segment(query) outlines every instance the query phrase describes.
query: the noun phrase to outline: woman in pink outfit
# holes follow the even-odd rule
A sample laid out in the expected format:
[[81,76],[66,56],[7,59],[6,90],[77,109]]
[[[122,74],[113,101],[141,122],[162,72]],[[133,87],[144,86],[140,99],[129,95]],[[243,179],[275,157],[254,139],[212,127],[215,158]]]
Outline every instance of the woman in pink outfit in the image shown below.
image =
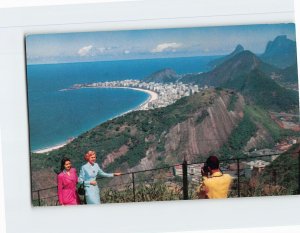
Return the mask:
[[69,158],[63,158],[61,162],[61,171],[58,175],[58,195],[59,203],[62,205],[75,205],[80,204],[80,200],[76,190],[76,186],[78,181],[78,177],[76,173],[76,169],[71,167],[72,166],[71,162]]

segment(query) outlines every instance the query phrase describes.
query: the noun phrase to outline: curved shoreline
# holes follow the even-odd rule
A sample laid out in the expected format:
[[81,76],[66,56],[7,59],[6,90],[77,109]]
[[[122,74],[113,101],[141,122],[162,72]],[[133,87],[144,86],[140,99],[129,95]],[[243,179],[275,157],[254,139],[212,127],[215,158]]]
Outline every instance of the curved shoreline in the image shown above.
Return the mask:
[[[126,114],[133,111],[140,110],[146,110],[147,106],[148,108],[148,103],[157,100],[158,96],[158,95],[156,92],[140,88],[126,87],[87,87],[90,88],[117,88],[130,89],[147,93],[149,96],[146,101],[145,101],[138,106],[131,110],[129,110],[118,115],[112,118],[106,120],[108,121]],[[70,143],[71,141],[68,140],[68,141],[58,144],[48,147],[31,151],[32,153],[41,154],[51,152],[51,151],[59,149]]]
[[149,95],[148,99],[141,104],[139,106],[136,110],[146,110],[148,103],[152,102],[158,99],[158,94],[156,92],[144,89],[139,88],[127,87],[118,87],[121,88],[125,88],[143,92],[149,94]]
[[42,149],[38,149],[30,152],[33,152],[31,153],[41,154],[53,151],[54,150],[56,150],[63,147],[69,143],[71,142],[65,142],[63,143],[54,145],[54,146],[47,147]]

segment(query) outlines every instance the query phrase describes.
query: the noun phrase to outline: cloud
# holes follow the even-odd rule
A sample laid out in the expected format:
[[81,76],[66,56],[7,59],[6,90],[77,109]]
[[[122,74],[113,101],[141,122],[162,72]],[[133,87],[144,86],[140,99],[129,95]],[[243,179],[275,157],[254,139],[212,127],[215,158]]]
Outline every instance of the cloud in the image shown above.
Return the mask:
[[174,42],[170,43],[166,43],[158,44],[155,48],[150,51],[153,53],[160,53],[166,51],[170,51],[175,52],[178,47],[179,49],[182,45],[179,43]]
[[129,50],[125,50],[124,53],[125,54],[129,54],[131,52]]
[[[88,45],[81,48],[77,51],[77,54],[82,57],[90,57],[94,56],[107,55],[111,53],[111,54],[116,52],[119,47],[116,46],[112,47],[96,47],[92,45]],[[128,50],[123,50],[125,51],[120,51],[118,52],[122,52],[125,54],[127,54],[131,52]]]
[[107,50],[109,49],[102,47],[98,48],[97,47],[97,51],[102,54],[105,53],[106,49]]
[[87,45],[89,46],[85,46],[81,48],[78,50],[78,54],[81,56],[86,56],[90,55],[91,51],[92,51],[93,47],[92,45]]

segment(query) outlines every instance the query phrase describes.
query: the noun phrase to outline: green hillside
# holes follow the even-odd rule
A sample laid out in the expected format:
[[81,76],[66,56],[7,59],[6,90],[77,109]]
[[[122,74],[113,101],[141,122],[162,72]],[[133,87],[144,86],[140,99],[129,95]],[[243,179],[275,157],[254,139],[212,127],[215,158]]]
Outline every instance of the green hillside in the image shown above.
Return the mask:
[[173,70],[168,68],[161,70],[154,73],[147,77],[145,77],[143,81],[147,82],[164,83],[175,83],[180,77],[180,75],[176,74],[177,73]]
[[288,79],[295,76],[296,68],[292,67],[283,71],[261,61],[256,55],[249,51],[243,51],[218,66],[213,70],[207,73],[191,75],[186,75],[181,81],[195,83],[201,85],[206,85],[218,87],[222,87],[235,90],[242,93],[246,98],[250,104],[258,105],[273,111],[298,112],[299,101],[298,96],[298,92],[287,89],[279,85],[276,81],[271,78],[273,74],[280,74]]
[[213,70],[206,73],[198,74],[190,74],[183,77],[181,81],[188,83],[195,83],[201,85],[207,85],[217,87],[221,86],[225,83],[233,80],[237,80],[238,78],[249,74],[252,70],[258,69],[262,71],[266,74],[270,75],[275,72],[275,73],[279,71],[279,69],[263,62],[254,54],[250,51],[246,50],[239,53],[227,60],[220,64]]
[[262,175],[259,179],[259,186],[263,186],[265,183],[269,183],[278,190],[273,194],[284,195],[293,195],[299,193],[299,162],[300,145],[296,143],[293,147],[283,154],[280,155],[276,160],[272,162],[270,166],[268,166]]
[[293,65],[288,67],[281,71],[283,72],[279,73],[281,74],[281,76],[279,80],[283,82],[290,83],[298,83],[298,69],[297,64],[295,64]]
[[242,120],[239,124],[233,131],[230,136],[227,142],[220,149],[218,153],[219,153],[221,159],[235,158],[241,156],[243,156],[243,149],[246,145],[248,141],[255,133],[257,129],[257,128],[254,122],[250,117],[248,113],[246,112]]
[[221,85],[227,88],[232,88],[236,90],[241,92],[245,96],[246,96],[251,103],[264,107],[271,110],[280,112],[281,111],[289,112],[290,111],[297,111],[299,104],[298,98],[298,94],[296,91],[288,90],[282,87],[275,82],[271,79],[264,73],[257,69],[252,71],[248,75],[240,76]]
[[164,108],[159,108],[154,110],[133,112],[106,122],[87,132],[81,135],[69,144],[62,148],[44,155],[36,154],[32,154],[31,159],[32,170],[37,170],[48,167],[53,168],[57,168],[63,155],[71,158],[74,166],[78,169],[82,165],[84,153],[89,150],[93,150],[97,152],[98,161],[103,161],[107,154],[117,150],[124,145],[128,148],[126,154],[115,160],[116,161],[107,167],[107,171],[112,171],[117,168],[122,168],[122,166],[131,167],[137,165],[144,156],[147,149],[151,146],[156,147],[158,151],[164,151],[164,136],[171,127],[185,120],[193,113],[202,108],[206,108],[212,104],[218,93],[214,91],[208,90],[202,93],[198,93],[192,96],[182,98],[175,103]]

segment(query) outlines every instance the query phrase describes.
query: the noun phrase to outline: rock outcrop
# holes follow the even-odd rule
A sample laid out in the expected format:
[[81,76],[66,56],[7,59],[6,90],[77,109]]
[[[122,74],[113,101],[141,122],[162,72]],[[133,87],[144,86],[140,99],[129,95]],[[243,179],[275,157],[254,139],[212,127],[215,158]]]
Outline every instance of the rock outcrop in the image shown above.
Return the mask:
[[[166,160],[171,163],[182,162],[184,157],[189,161],[193,161],[207,155],[211,152],[218,150],[228,139],[232,131],[243,117],[243,112],[244,100],[242,96],[238,94],[238,100],[236,103],[234,111],[228,111],[227,107],[229,103],[229,95],[223,94],[216,99],[215,99],[213,104],[206,110],[203,109],[196,113],[187,120],[171,128],[171,129],[166,136],[165,152]],[[197,119],[203,114],[203,111],[207,111],[208,115],[199,123],[197,123]],[[177,153],[177,157],[173,156]]]

